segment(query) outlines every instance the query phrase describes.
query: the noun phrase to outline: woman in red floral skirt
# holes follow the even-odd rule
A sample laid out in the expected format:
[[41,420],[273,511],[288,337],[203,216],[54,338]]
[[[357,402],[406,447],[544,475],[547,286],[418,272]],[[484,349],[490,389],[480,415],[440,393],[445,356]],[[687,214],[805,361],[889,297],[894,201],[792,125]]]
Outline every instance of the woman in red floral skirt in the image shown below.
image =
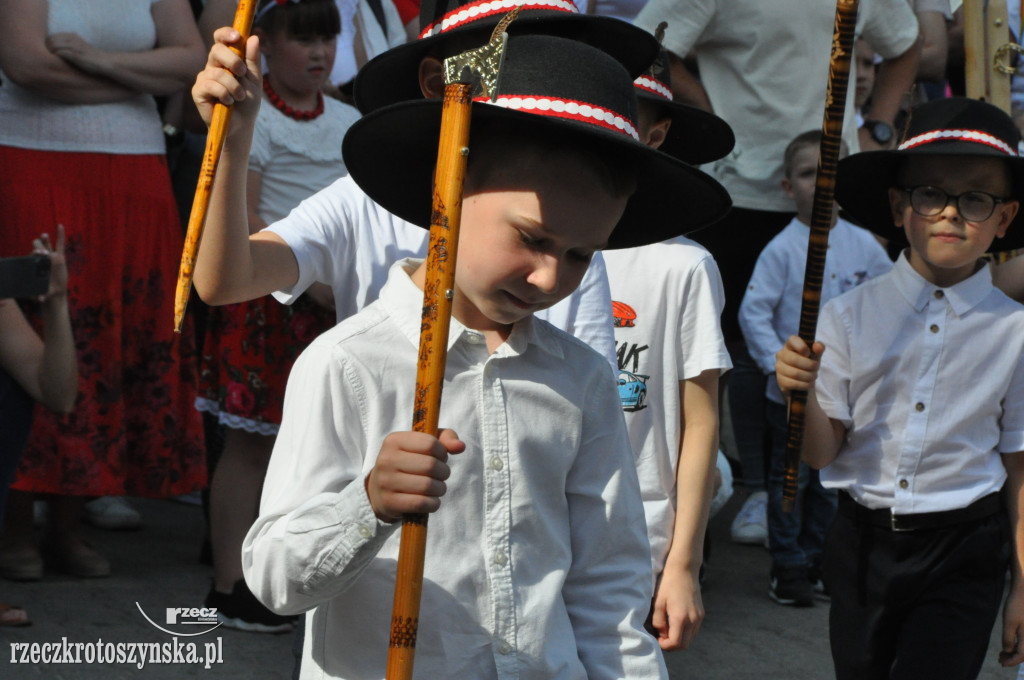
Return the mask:
[[39,410],[8,504],[0,553],[0,576],[30,580],[42,577],[43,560],[32,529],[32,494],[49,494],[50,510],[42,552],[51,567],[82,577],[108,575],[110,563],[80,537],[83,504],[89,497],[119,495],[166,497],[201,489],[207,481],[201,419],[193,410],[197,369],[191,333],[173,334],[173,297],[183,238],[164,157],[164,138],[154,96],[179,91],[203,64],[203,46],[186,0],[116,0],[86,4],[72,0],[0,0],[0,256],[23,254],[24,244],[41,231],[66,225],[69,305],[78,354],[79,396],[71,415],[61,416]]

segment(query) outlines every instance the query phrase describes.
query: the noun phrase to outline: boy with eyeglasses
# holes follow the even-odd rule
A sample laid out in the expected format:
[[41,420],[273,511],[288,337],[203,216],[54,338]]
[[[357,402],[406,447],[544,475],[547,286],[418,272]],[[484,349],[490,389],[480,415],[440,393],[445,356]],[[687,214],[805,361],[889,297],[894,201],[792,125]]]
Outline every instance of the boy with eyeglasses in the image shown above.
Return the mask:
[[813,347],[792,335],[777,356],[776,373],[781,392],[808,391],[803,460],[821,471],[822,485],[839,490],[839,510],[825,544],[824,576],[831,593],[830,638],[837,678],[977,678],[1004,592],[1007,563],[1013,576],[1005,605],[1000,660],[1005,667],[1024,661],[1024,550],[1020,518],[1024,496],[1024,308],[994,288],[982,255],[995,243],[1008,250],[1024,243],[1018,212],[1024,189],[1024,160],[1018,155],[1019,133],[1008,115],[985,102],[956,98],[926,103],[913,112],[907,135],[897,150],[855,154],[839,162],[837,200],[855,219],[888,238],[905,237],[908,244],[891,271],[825,304]]

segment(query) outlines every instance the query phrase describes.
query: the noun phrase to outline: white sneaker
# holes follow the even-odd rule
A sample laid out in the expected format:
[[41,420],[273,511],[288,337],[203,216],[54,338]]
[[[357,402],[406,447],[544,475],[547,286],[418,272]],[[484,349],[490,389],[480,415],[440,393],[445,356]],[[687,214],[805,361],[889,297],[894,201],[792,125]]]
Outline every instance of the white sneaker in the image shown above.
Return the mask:
[[758,491],[753,493],[748,497],[732,522],[730,531],[732,541],[736,543],[754,545],[762,545],[766,544],[768,532],[767,527],[767,491]]
[[142,523],[141,515],[122,497],[100,497],[85,503],[85,518],[87,522],[101,529],[114,530],[128,530],[140,528]]

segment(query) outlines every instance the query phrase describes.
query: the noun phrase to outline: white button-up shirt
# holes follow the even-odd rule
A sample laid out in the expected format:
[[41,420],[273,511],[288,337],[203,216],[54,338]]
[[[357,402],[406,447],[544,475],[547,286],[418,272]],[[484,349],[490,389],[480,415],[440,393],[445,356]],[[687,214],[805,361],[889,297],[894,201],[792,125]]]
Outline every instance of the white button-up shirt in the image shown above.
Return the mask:
[[[778,403],[785,403],[774,374],[775,356],[790,336],[798,333],[802,303],[810,227],[795,218],[766,245],[759,256],[740,307],[738,319],[750,355],[767,375],[766,397]],[[892,263],[885,251],[871,233],[840,218],[829,233],[827,253],[821,289],[821,304],[890,269]]]
[[[602,357],[578,340],[529,317],[515,325],[507,341],[490,355],[478,334],[452,319],[440,424],[455,429],[468,448],[448,460],[452,471],[439,511],[430,515],[414,676],[421,679],[552,678],[667,678],[657,642],[642,628],[652,595],[650,555],[638,482],[617,395]],[[303,678],[384,678],[399,541],[398,527],[377,521],[363,485],[386,434],[411,427],[422,293],[408,278],[405,261],[396,264],[378,302],[319,337],[297,360],[287,387],[283,420],[265,482],[260,515],[243,544],[245,578],[259,599],[281,614],[309,611],[302,668]]]
[[993,287],[988,267],[950,288],[940,288],[926,281],[913,270],[903,253],[891,271],[831,301],[822,309],[817,338],[826,345],[816,386],[818,400],[825,412],[848,428],[847,437],[836,459],[820,473],[823,486],[847,490],[856,501],[870,508],[890,508],[896,515],[958,509],[1000,489],[1007,476],[998,454],[1024,451],[1024,308]]

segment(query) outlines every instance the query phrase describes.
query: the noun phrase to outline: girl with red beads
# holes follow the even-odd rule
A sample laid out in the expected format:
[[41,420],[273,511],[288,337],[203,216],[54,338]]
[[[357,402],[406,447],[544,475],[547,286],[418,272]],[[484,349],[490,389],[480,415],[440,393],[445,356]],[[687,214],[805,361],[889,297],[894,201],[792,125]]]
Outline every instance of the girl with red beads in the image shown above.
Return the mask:
[[[201,367],[199,410],[216,414],[225,431],[225,444],[210,487],[211,538],[215,581],[205,604],[217,607],[225,625],[250,630],[277,632],[292,628],[291,620],[271,613],[254,599],[242,579],[241,547],[244,536],[257,515],[261,487],[279,425],[287,376],[297,355],[315,336],[334,325],[333,295],[326,285],[319,292],[315,287],[289,307],[268,296],[249,302],[212,308]],[[250,234],[287,215],[302,200],[346,174],[340,147],[347,128],[360,117],[356,109],[321,93],[333,66],[341,21],[334,0],[269,0],[259,6],[253,25],[265,58],[264,95],[254,132],[246,191]]]

